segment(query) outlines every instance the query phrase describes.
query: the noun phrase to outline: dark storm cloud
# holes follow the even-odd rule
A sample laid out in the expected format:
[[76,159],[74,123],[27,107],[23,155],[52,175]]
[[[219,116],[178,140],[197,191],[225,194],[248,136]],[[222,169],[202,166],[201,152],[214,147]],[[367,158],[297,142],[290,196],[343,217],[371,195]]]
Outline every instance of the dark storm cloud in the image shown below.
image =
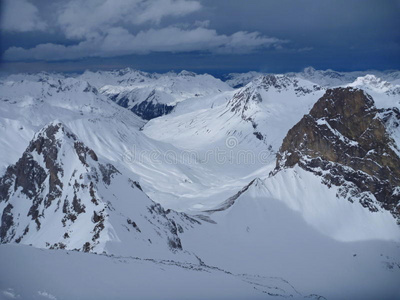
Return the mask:
[[236,0],[217,1],[213,0],[89,0],[51,1],[5,0],[3,6],[3,15],[1,25],[2,38],[3,68],[25,68],[30,61],[35,67],[47,69],[62,69],[63,61],[68,60],[68,69],[72,65],[78,70],[88,67],[131,66],[147,70],[178,69],[244,71],[252,69],[271,71],[289,71],[312,65],[318,68],[330,68],[346,70],[375,68],[379,69],[400,68],[400,17],[400,1],[382,0],[313,1],[309,0],[250,1]]
[[[5,51],[4,58],[11,61],[19,61],[31,59],[38,60],[48,60],[77,59],[89,57],[112,57],[133,54],[147,54],[153,52],[175,52],[208,51],[218,53],[248,53],[260,48],[271,47],[277,47],[286,42],[277,38],[265,36],[257,32],[249,32],[240,30],[229,35],[219,33],[214,29],[208,27],[208,22],[195,20],[187,24],[176,23],[164,27],[160,26],[161,20],[170,17],[178,18],[201,10],[202,6],[199,1],[185,0],[154,0],[150,1],[138,0],[72,0],[55,6],[55,14],[54,27],[62,32],[66,39],[78,41],[73,45],[67,45],[51,43],[40,44],[28,49],[21,47],[12,46]],[[38,8],[25,0],[6,0],[5,5],[5,17],[3,23],[4,31],[26,31],[45,30],[48,26],[49,20],[40,20]],[[135,33],[133,27],[147,25],[147,28]],[[23,15],[24,19],[19,19],[18,10],[29,12]]]
[[[400,38],[400,1],[385,0],[381,1],[372,0],[344,1],[340,0],[330,1],[290,1],[286,0],[276,1],[250,1],[244,6],[242,1],[232,0],[229,6],[225,6],[225,13],[220,18],[212,19],[221,30],[235,30],[239,27],[245,25],[250,30],[257,28],[265,34],[273,34],[282,38],[290,40],[306,47],[347,47],[353,49],[360,46],[379,47],[390,47],[395,45],[399,46]],[[228,17],[236,11],[241,11],[233,18]],[[380,43],[388,43],[383,45]]]

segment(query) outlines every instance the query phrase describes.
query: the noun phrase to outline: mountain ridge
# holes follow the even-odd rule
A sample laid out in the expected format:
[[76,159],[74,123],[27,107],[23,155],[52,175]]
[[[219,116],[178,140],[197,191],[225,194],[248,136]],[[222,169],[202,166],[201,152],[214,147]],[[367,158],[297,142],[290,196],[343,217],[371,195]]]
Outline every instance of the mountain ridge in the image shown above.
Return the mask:
[[[0,203],[4,206],[0,230],[2,243],[23,243],[51,249],[63,249],[114,253],[112,244],[122,242],[123,251],[129,253],[129,239],[135,241],[136,248],[142,243],[144,248],[161,247],[161,243],[165,243],[164,247],[174,252],[183,250],[178,234],[186,227],[201,223],[184,215],[166,211],[158,204],[149,199],[137,182],[123,176],[112,164],[102,161],[93,150],[84,145],[65,125],[58,121],[53,121],[37,133],[19,161],[14,165],[9,167],[0,181],[1,190]],[[48,235],[40,233],[50,231],[54,232]],[[125,195],[114,188],[124,190]],[[128,199],[134,197],[133,203]],[[111,247],[106,246],[111,243]]]
[[[194,82],[204,83],[200,76],[189,72],[155,75],[126,69],[114,72],[86,73],[86,77],[45,74],[19,75],[0,80],[0,130],[1,134],[0,209],[0,252],[14,261],[23,254],[39,259],[25,266],[29,273],[42,271],[47,257],[67,268],[69,263],[81,263],[83,269],[97,270],[102,266],[112,269],[121,287],[139,282],[131,279],[141,272],[149,278],[171,279],[192,284],[203,277],[206,285],[225,279],[229,287],[237,281],[243,294],[261,298],[268,295],[341,299],[345,297],[383,298],[398,294],[397,278],[400,273],[398,206],[400,143],[400,102],[396,84],[376,75],[367,75],[348,82],[348,78],[359,74],[348,74],[340,87],[330,88],[297,75],[283,74],[262,74],[241,88],[221,90],[213,84],[198,96]],[[111,99],[113,94],[143,93],[144,100],[155,89],[154,98],[147,103],[173,103],[173,109],[165,114],[150,106],[134,114],[130,109],[138,100]],[[31,295],[33,287],[25,288],[15,282],[15,278],[27,278],[18,267],[7,271],[7,286],[0,284],[0,295]],[[69,294],[61,287],[50,289],[41,276],[38,280],[41,291],[60,299]],[[137,115],[146,111],[160,115],[148,121]],[[90,277],[90,284],[103,283],[105,276]],[[154,289],[165,286],[161,282],[148,281]],[[99,287],[102,296],[116,294]],[[63,278],[70,285],[76,281]],[[162,83],[158,90],[153,82]],[[114,90],[107,96],[105,90]]]

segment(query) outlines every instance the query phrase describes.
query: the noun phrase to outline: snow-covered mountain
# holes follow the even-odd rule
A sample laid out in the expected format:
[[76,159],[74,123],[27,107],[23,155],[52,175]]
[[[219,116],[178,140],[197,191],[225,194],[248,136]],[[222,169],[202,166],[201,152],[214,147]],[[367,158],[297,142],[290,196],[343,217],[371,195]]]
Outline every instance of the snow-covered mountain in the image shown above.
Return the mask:
[[230,86],[208,74],[200,75],[186,71],[178,73],[171,72],[164,74],[151,74],[127,68],[127,69],[119,71],[103,72],[100,71],[95,73],[87,71],[78,78],[88,81],[99,89],[101,93],[105,95],[120,105],[130,110],[144,119],[149,120],[168,113],[175,107],[177,103],[193,98],[200,97],[208,97],[226,91],[230,90]]
[[337,88],[328,90],[325,95],[316,102],[309,114],[305,115],[288,133],[283,142],[279,152],[275,173],[281,169],[298,165],[304,169],[322,177],[325,184],[329,186],[334,185],[339,187],[337,194],[351,202],[359,202],[371,211],[376,212],[382,209],[389,210],[398,220],[399,214],[400,192],[400,149],[397,142],[386,128],[386,122],[381,119],[379,110],[375,107],[373,99],[362,90],[350,88]]
[[[400,71],[396,70],[382,71],[371,70],[365,71],[341,72],[329,69],[327,70],[317,70],[312,67],[308,67],[300,72],[289,72],[284,74],[288,76],[300,78],[307,80],[324,87],[335,87],[345,85],[353,82],[359,77],[363,77],[367,75],[373,75],[383,80],[399,86],[400,82]],[[244,86],[258,77],[269,74],[274,75],[271,73],[266,73],[250,71],[246,73],[229,73],[222,78],[232,87],[237,88]]]
[[372,70],[364,71],[342,72],[335,71],[330,69],[326,70],[317,70],[311,67],[306,67],[302,72],[296,73],[289,73],[289,74],[309,80],[321,85],[331,87],[344,85],[356,80],[358,77],[362,77],[371,74],[377,76],[383,80],[391,82],[394,84],[400,84],[400,71],[395,70],[391,71],[380,71]]
[[378,98],[383,96],[395,98],[397,101],[400,94],[400,84],[393,84],[378,77],[377,76],[369,74],[365,76],[359,77],[353,82],[346,86],[360,88],[368,92]]
[[[211,144],[224,144],[228,137],[233,137],[239,145],[247,149],[268,149],[271,154],[270,160],[275,160],[274,154],[278,150],[282,140],[288,131],[311,107],[319,97],[323,95],[324,89],[314,83],[304,80],[283,75],[266,75],[257,78],[236,92],[229,101],[214,106],[210,109],[202,107],[194,110],[178,111],[162,118],[152,120],[145,125],[144,132],[154,139],[172,142],[176,145],[186,149],[203,148]],[[188,138],[195,135],[195,139]]]
[[[88,285],[96,289],[99,298],[146,296],[150,298],[199,299],[184,287],[204,284],[207,298],[273,298],[279,297],[329,299],[358,298],[395,298],[399,295],[400,257],[399,253],[400,161],[400,96],[395,72],[347,73],[309,69],[297,74],[233,74],[226,83],[207,75],[198,75],[190,72],[155,74],[125,69],[118,71],[100,71],[74,75],[40,73],[11,75],[0,79],[0,240],[1,265],[0,296],[32,298],[45,295],[60,299],[89,294],[80,275],[63,279],[67,286],[76,286],[76,292],[55,283],[50,284],[51,264],[78,274],[93,270]],[[10,265],[10,261],[25,261],[25,268]],[[31,284],[22,281],[31,281],[40,268],[43,275]],[[217,292],[223,287],[232,293]],[[34,261],[28,262],[25,257],[35,257]]]
[[[284,278],[301,290],[310,290],[329,299],[342,299],[349,295],[356,298],[361,294],[368,299],[379,297],[396,298],[400,290],[389,287],[397,281],[392,275],[400,273],[397,266],[399,259],[398,244],[391,241],[399,238],[398,226],[389,212],[382,211],[372,214],[358,203],[353,203],[336,197],[336,187],[331,188],[321,183],[321,179],[311,173],[297,167],[290,169],[286,169],[271,177],[257,178],[224,202],[204,214],[217,224],[206,223],[183,235],[187,249],[195,249],[198,256],[211,265],[217,264],[223,268],[228,268],[235,272],[257,273],[264,276],[271,274]],[[382,266],[389,261],[395,263],[391,274]],[[372,274],[376,275],[363,277],[359,274]],[[208,245],[216,245],[211,252]],[[203,238],[207,240],[207,244],[202,243]],[[333,289],[326,286],[337,287]]]
[[[87,137],[97,139],[101,137],[92,134],[94,128],[103,129],[107,127],[109,131],[115,129],[116,122],[121,129],[125,126],[137,129],[144,125],[144,121],[127,111],[114,104],[104,96],[100,95],[98,90],[87,82],[71,78],[62,79],[58,78],[53,79],[47,75],[38,74],[37,78],[29,78],[23,80],[13,81],[8,78],[0,82],[0,102],[0,128],[3,139],[0,145],[1,152],[8,154],[0,156],[1,166],[0,173],[4,172],[6,166],[15,163],[24,151],[35,133],[47,124],[55,120],[61,120],[73,130],[83,136],[84,132],[83,128],[88,128]],[[105,150],[103,144],[101,152]]]
[[267,75],[265,73],[250,71],[251,72],[243,73],[230,73],[223,76],[224,81],[230,86],[234,88],[239,88],[244,86],[258,77],[265,75]]
[[78,250],[88,252],[143,256],[152,253],[160,257],[169,251],[182,251],[182,246],[178,234],[183,232],[185,227],[190,227],[199,222],[184,215],[169,211],[168,213],[159,205],[150,200],[137,182],[124,176],[111,164],[98,157],[96,153],[79,140],[66,126],[59,122],[53,122],[46,126],[36,134],[17,163],[7,168],[4,176],[0,178],[1,193],[0,198],[0,210],[3,211],[0,238],[2,243],[21,243],[41,248]]

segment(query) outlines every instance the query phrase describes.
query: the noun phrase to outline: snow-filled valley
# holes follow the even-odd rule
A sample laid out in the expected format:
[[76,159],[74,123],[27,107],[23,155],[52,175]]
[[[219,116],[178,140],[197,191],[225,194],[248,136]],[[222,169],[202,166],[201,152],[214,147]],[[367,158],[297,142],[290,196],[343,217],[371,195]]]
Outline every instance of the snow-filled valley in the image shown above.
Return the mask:
[[307,68],[302,72],[285,74],[233,73],[219,79],[207,74],[199,75],[191,72],[147,73],[126,68],[118,71],[102,71],[71,75],[42,73],[9,75],[0,78],[0,298],[9,299],[273,299],[279,298],[346,299],[395,299],[400,297],[400,71],[340,72]]

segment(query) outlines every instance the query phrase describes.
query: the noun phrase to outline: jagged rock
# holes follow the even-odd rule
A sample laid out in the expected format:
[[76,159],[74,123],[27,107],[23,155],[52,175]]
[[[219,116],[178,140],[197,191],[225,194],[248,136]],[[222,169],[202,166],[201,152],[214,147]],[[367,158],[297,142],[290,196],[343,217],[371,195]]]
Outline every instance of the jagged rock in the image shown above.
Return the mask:
[[[1,219],[0,236],[1,241],[7,241],[7,234],[14,224],[13,220],[13,216],[12,212],[11,212],[13,208],[12,204],[9,203],[4,209],[3,212]],[[15,235],[11,234],[8,236],[10,236],[9,239],[13,237]]]
[[[0,184],[1,190],[0,201],[9,202],[13,195],[18,194],[19,189],[31,202],[27,214],[36,224],[37,231],[41,226],[40,219],[44,216],[44,211],[51,206],[54,199],[60,201],[64,186],[63,182],[64,172],[64,165],[62,157],[65,155],[60,149],[66,138],[69,141],[81,163],[85,166],[89,167],[87,157],[91,157],[92,160],[97,161],[97,157],[93,150],[90,149],[81,143],[74,134],[67,130],[63,124],[58,122],[53,122],[40,131],[33,139],[21,157],[15,165],[8,167],[4,176],[0,178]],[[85,207],[76,194],[81,187],[75,180],[74,191],[74,196],[70,206],[67,196],[63,202],[63,212],[68,215],[67,219],[74,221],[78,215],[85,212]],[[4,234],[1,238],[2,243],[6,241],[7,232],[10,231],[10,226],[3,226],[2,224],[1,229]],[[7,215],[6,210],[3,210],[3,216]],[[8,221],[14,225],[19,225]],[[7,207],[10,207],[10,202]]]
[[0,243],[14,242],[54,249],[67,249],[88,252],[102,252],[107,250],[106,243],[117,244],[128,243],[121,247],[122,251],[135,251],[139,249],[145,254],[147,247],[154,247],[163,253],[183,250],[179,234],[183,232],[183,228],[189,228],[199,222],[187,216],[171,211],[165,211],[159,204],[155,204],[142,190],[139,183],[125,176],[111,164],[105,162],[91,149],[84,144],[61,122],[52,122],[36,134],[23,154],[16,164],[8,167],[6,173],[0,179]]
[[357,200],[372,211],[376,211],[380,206],[392,212],[395,216],[400,217],[400,165],[399,150],[385,127],[385,121],[379,117],[381,113],[374,105],[373,99],[362,90],[350,88],[337,88],[327,90],[324,96],[317,101],[309,113],[302,118],[288,133],[283,142],[278,155],[275,173],[282,168],[291,167],[297,164],[303,168],[322,176],[325,184],[340,186],[341,190],[340,194],[352,201]]

